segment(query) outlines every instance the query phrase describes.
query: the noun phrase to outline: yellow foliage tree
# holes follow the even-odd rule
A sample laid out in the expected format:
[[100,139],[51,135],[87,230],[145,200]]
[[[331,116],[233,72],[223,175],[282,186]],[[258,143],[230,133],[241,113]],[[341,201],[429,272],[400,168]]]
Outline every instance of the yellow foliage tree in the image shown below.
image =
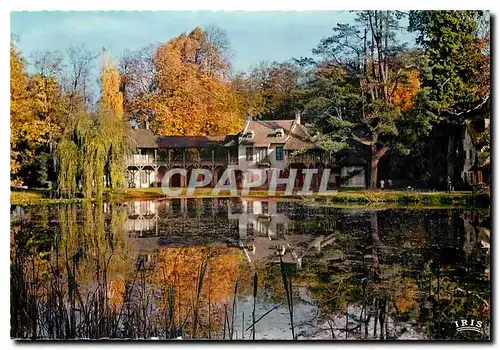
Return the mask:
[[420,89],[421,83],[419,77],[419,71],[416,69],[414,69],[410,71],[409,70],[406,84],[393,84],[392,95],[393,103],[404,111],[407,111],[414,107],[416,97]]
[[99,101],[99,123],[104,143],[104,147],[107,151],[107,157],[105,169],[105,174],[108,187],[116,188],[125,184],[124,163],[124,156],[128,153],[129,147],[125,130],[125,124],[123,116],[124,111],[123,106],[123,95],[120,89],[120,74],[115,63],[112,58],[103,52],[101,67],[101,97]]
[[109,108],[113,113],[116,118],[123,119],[123,96],[120,90],[120,74],[113,60],[104,51],[101,66],[101,74],[100,78],[101,82],[101,93],[100,106],[102,107]]
[[243,123],[243,119],[237,94],[229,83],[224,80],[224,72],[226,68],[222,59],[217,59],[217,51],[207,39],[206,34],[203,30],[197,28],[190,33],[182,35],[160,46],[155,53],[154,60],[156,68],[156,80],[161,92],[153,104],[157,133],[167,135],[223,135],[237,132]]
[[20,152],[16,149],[22,138],[23,129],[26,124],[30,122],[31,116],[28,104],[27,79],[27,75],[24,71],[24,63],[15,47],[11,43],[10,52],[10,64],[11,68],[10,75],[10,85],[11,95],[10,102],[10,113],[11,117],[10,121],[11,135],[11,155],[10,159],[11,171],[11,176],[15,176],[19,169],[20,165],[18,157]]
[[10,114],[11,140],[11,181],[14,186],[24,182],[19,175],[20,170],[34,162],[39,150],[50,143],[56,135],[58,128],[58,120],[65,108],[64,98],[59,85],[53,78],[37,75],[29,77],[25,71],[24,61],[15,47],[11,42],[10,53],[10,62],[11,68],[10,77],[11,99]]

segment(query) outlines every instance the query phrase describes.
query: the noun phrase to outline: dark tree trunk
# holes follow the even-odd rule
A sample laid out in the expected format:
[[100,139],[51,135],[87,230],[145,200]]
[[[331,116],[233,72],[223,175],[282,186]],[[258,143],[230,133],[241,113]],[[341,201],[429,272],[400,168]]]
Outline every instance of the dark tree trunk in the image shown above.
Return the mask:
[[379,159],[376,158],[372,156],[371,163],[371,168],[370,187],[372,189],[377,189],[377,183],[378,171],[378,167]]
[[370,188],[373,189],[377,189],[378,171],[378,166],[379,162],[382,157],[386,152],[388,149],[388,147],[384,145],[379,149],[377,149],[377,144],[376,142],[372,144],[371,149],[371,165],[370,184]]

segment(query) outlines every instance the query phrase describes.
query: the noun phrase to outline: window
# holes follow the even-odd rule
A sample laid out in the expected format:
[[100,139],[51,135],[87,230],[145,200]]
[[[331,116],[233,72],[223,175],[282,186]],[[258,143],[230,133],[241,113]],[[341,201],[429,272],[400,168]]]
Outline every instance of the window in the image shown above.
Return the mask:
[[278,161],[282,161],[284,158],[284,152],[283,147],[276,147],[276,160]]
[[259,162],[266,161],[267,159],[267,148],[257,148],[257,153],[255,154],[256,156],[256,161]]
[[253,223],[247,223],[247,235],[253,235],[254,233],[254,227]]
[[248,161],[252,161],[253,159],[253,148],[251,147],[247,147],[246,150],[246,160]]
[[269,203],[267,202],[262,202],[262,214],[268,214],[269,212]]

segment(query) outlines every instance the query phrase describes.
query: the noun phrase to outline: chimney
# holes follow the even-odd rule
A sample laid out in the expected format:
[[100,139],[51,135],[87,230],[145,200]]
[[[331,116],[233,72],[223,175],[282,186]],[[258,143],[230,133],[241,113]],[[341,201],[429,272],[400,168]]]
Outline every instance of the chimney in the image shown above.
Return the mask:
[[297,124],[301,124],[301,113],[300,111],[296,111],[295,114],[295,121]]

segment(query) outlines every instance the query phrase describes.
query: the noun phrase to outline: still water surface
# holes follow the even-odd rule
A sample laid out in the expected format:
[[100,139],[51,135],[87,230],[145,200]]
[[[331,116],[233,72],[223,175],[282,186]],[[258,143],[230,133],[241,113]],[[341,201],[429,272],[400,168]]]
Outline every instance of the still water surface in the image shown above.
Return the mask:
[[[11,336],[17,338],[89,338],[282,339],[490,339],[490,215],[488,210],[381,208],[338,208],[312,202],[228,199],[142,201],[114,204],[102,202],[43,207],[11,207]],[[457,332],[455,321],[464,319],[482,321],[481,332]]]

